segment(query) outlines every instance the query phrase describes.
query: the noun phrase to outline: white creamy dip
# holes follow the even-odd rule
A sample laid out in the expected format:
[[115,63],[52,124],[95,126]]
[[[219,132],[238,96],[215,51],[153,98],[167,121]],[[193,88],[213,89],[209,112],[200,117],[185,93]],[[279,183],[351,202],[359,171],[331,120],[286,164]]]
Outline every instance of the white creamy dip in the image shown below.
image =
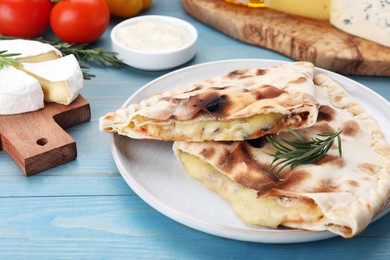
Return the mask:
[[117,40],[127,47],[137,50],[152,52],[162,52],[176,50],[188,44],[192,39],[191,34],[185,28],[164,22],[150,19],[122,26],[118,29],[116,34]]

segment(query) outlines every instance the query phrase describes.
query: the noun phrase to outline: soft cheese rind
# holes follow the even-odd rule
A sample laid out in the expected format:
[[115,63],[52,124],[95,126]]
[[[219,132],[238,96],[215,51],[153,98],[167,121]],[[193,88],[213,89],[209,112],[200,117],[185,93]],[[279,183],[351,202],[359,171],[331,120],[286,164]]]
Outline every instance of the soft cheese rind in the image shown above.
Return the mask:
[[43,108],[44,104],[43,97],[43,92],[39,83],[36,79],[19,70],[18,70],[13,67],[9,66],[4,68],[0,70],[0,115],[16,114],[33,111]]
[[353,35],[355,35],[378,43],[390,47],[390,1],[380,1],[358,0],[331,0],[330,23],[341,30]]
[[21,69],[38,80],[44,92],[44,100],[47,102],[55,102],[67,105],[77,98],[83,86],[83,75],[77,60],[73,54],[58,59],[44,62],[34,63],[22,63]]
[[0,40],[0,50],[5,50],[9,53],[19,54],[19,55],[12,57],[22,62],[39,62],[51,60],[56,59],[62,57],[62,53],[52,45],[32,40],[17,39],[13,40]]

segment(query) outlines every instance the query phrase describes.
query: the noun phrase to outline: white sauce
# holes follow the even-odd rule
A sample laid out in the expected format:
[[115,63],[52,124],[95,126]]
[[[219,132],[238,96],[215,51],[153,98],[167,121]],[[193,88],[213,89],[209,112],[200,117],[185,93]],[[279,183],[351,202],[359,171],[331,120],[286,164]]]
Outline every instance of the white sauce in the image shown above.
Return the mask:
[[132,24],[125,25],[118,28],[116,35],[119,42],[132,49],[151,52],[162,52],[176,50],[188,44],[192,39],[191,34],[184,28],[161,21],[149,19],[150,20],[145,20]]

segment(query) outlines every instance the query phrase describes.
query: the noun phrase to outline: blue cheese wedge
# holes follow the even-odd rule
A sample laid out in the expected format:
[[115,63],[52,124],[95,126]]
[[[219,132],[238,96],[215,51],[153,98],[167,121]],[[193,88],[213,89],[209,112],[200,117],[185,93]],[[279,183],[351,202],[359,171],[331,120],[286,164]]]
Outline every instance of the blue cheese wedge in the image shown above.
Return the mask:
[[16,114],[34,111],[38,110],[44,107],[44,103],[43,92],[38,80],[15,68],[11,66],[0,69],[0,115]]
[[16,53],[20,55],[14,56],[12,57],[21,62],[40,62],[57,59],[62,57],[62,53],[52,45],[32,40],[17,39],[13,40],[0,40],[0,50],[5,50],[9,53]]
[[341,30],[353,35],[361,37],[375,42],[385,46],[390,47],[390,1],[352,0],[331,0],[330,19],[331,24]]
[[44,100],[47,102],[54,102],[67,105],[77,98],[83,86],[83,75],[78,62],[73,54],[61,58],[44,62],[34,63],[22,63],[21,70],[34,77],[39,81],[44,93]]

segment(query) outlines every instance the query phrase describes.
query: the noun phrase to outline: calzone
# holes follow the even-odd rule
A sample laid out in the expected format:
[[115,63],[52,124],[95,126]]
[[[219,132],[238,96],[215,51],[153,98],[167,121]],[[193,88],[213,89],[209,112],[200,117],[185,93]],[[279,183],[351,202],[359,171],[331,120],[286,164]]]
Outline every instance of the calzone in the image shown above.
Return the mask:
[[284,64],[277,67],[262,69],[243,69],[232,71],[226,74],[155,95],[139,103],[111,112],[100,118],[99,127],[101,131],[111,132],[137,139],[172,140],[191,141],[224,140],[233,141],[257,138],[269,133],[277,133],[288,127],[295,129],[305,128],[313,125],[316,120],[319,105],[314,96],[314,85],[313,81],[314,65],[308,62],[295,62]]
[[[323,158],[313,163],[295,166],[294,168],[286,167],[277,175],[269,169],[274,149],[264,136],[255,140],[228,142],[190,142],[176,141],[173,148],[177,156],[182,162],[188,174],[204,183],[209,188],[215,191],[230,203],[234,211],[249,225],[258,225],[274,228],[285,227],[316,231],[328,230],[346,238],[355,236],[364,230],[371,221],[385,206],[390,194],[390,147],[375,119],[364,110],[361,105],[354,101],[342,87],[325,75],[317,75],[314,79],[316,85],[316,97],[321,104],[316,123],[308,128],[297,130],[307,141],[321,133],[341,131],[342,156],[340,156],[337,141]],[[274,137],[290,139],[292,134],[284,132]]]

